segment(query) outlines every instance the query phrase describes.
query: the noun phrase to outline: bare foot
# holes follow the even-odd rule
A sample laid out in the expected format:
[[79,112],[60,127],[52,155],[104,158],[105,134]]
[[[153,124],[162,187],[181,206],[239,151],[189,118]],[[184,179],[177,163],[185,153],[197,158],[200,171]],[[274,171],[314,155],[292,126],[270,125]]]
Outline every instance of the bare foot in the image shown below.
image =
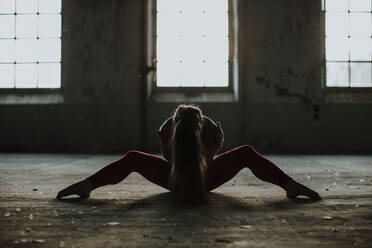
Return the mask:
[[287,195],[288,198],[293,199],[300,195],[302,196],[306,196],[314,200],[321,200],[321,199],[320,195],[316,192],[305,186],[299,183],[294,180],[291,180],[287,185],[286,187]]
[[81,197],[82,198],[88,198],[90,195],[90,193],[93,189],[93,187],[89,180],[86,179],[65,188],[58,193],[57,198],[62,198],[62,197],[71,195],[75,194]]

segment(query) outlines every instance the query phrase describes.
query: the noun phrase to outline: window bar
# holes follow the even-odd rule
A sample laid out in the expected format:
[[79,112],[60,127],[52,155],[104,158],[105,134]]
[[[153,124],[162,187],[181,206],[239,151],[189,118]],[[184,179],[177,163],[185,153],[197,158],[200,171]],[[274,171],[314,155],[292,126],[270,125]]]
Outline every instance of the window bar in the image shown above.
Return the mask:
[[[40,16],[39,12],[40,12],[39,4],[39,0],[37,0],[37,14],[36,12],[37,18],[37,24],[36,35],[36,39],[39,40],[39,30]],[[39,88],[39,62],[37,58],[36,63],[36,88]]]
[[350,33],[351,29],[350,24],[350,0],[348,0],[348,9],[347,22],[348,28],[347,26],[348,34],[348,86],[351,87],[351,57],[350,53],[351,47],[350,48],[351,37]]
[[16,46],[17,34],[16,36],[17,28],[16,30],[17,22],[17,0],[15,0],[14,9],[14,38],[13,57],[13,88],[16,88],[16,64],[17,64],[15,56],[16,54]]

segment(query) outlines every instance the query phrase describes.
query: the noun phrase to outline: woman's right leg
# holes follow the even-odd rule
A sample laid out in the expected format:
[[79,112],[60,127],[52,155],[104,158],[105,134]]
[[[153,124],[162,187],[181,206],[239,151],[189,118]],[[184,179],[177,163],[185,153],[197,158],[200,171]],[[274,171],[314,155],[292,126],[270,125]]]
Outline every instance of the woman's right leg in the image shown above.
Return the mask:
[[207,174],[208,178],[208,190],[210,191],[218,187],[233,178],[238,172],[244,168],[249,168],[256,177],[264,181],[272,183],[279,186],[287,191],[287,196],[290,198],[294,198],[300,195],[304,195],[314,199],[320,199],[320,196],[316,192],[297,182],[290,177],[273,163],[260,154],[250,145],[243,145],[222,154],[215,158],[208,168]]
[[89,197],[89,193],[94,189],[102,186],[116,184],[122,181],[132,172],[137,172],[151,182],[160,186],[166,189],[169,189],[168,182],[171,167],[167,160],[147,153],[136,151],[129,151],[120,159],[106,166],[91,176],[84,180],[70,186],[59,192],[57,196],[58,198],[76,193],[82,197]]
[[284,188],[288,183],[292,179],[273,163],[259,154],[251,145],[244,145],[239,147],[238,147],[224,153],[215,158],[208,168],[208,180],[209,190],[213,190],[234,177],[238,172],[244,168],[249,168],[256,177],[264,181],[272,183]]

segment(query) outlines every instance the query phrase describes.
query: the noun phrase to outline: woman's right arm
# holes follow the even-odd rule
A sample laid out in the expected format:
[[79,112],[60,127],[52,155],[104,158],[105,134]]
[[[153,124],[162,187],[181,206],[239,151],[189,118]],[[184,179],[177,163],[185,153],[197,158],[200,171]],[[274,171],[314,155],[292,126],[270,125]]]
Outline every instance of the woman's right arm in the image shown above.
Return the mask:
[[224,138],[224,134],[221,126],[219,122],[215,122],[210,118],[206,116],[204,116],[204,123],[205,127],[203,129],[203,135],[202,139],[208,154],[213,158],[213,157],[223,145]]

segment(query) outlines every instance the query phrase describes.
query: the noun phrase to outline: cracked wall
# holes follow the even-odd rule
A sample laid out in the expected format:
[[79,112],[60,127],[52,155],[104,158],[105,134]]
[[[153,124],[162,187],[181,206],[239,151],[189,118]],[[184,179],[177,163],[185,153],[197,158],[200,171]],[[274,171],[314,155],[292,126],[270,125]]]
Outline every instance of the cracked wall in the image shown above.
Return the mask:
[[[198,103],[207,115],[221,122],[225,132],[225,143],[223,151],[248,142],[262,152],[279,153],[362,153],[372,152],[371,113],[372,91],[351,91],[329,92],[322,89],[322,18],[319,0],[289,0],[285,1],[267,0],[240,1],[238,2],[239,40],[239,102],[204,102]],[[131,149],[139,149],[151,152],[160,152],[156,136],[156,130],[162,122],[177,106],[175,102],[161,103],[145,101],[144,48],[144,1],[128,0],[85,0],[79,1],[63,0],[62,64],[63,102],[55,104],[0,104],[0,123],[0,151],[59,152],[90,152],[123,153]]]

